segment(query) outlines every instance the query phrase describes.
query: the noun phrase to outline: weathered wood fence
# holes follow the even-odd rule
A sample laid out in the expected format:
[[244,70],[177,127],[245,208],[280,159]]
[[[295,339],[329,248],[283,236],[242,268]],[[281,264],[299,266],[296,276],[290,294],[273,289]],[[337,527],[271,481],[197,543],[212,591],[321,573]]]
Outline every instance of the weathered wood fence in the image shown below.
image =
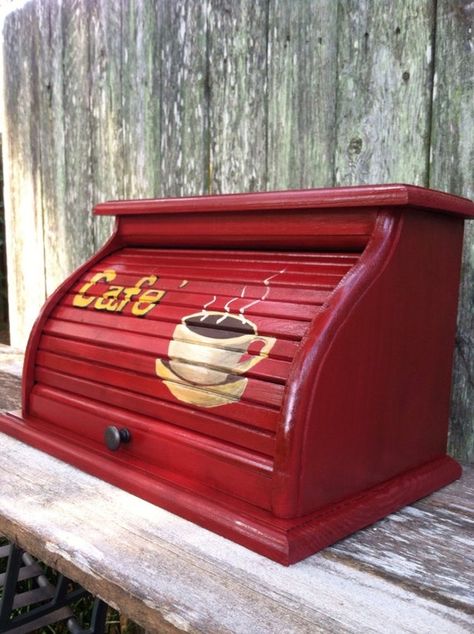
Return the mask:
[[[97,248],[110,231],[109,223],[90,217],[93,204],[107,199],[162,196],[403,181],[427,186],[474,197],[474,61],[473,0],[33,0],[7,18],[4,30],[4,137],[10,306],[13,344],[22,345],[43,300],[67,274]],[[451,451],[463,459],[474,459],[474,259],[474,231],[471,224],[467,234],[453,393]]]

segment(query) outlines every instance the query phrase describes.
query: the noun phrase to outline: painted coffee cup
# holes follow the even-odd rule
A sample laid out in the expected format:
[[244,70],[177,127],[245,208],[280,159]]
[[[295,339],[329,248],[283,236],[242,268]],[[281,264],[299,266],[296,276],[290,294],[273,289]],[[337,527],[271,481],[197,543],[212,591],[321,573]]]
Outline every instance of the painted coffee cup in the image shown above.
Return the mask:
[[[184,317],[181,323],[176,327],[168,349],[171,369],[181,378],[195,385],[218,385],[226,382],[230,375],[243,375],[268,355],[275,342],[275,338],[258,335],[256,324],[243,317],[223,312],[211,311],[204,311]],[[246,359],[242,359],[253,342],[261,342],[263,345],[258,355],[253,355]]]

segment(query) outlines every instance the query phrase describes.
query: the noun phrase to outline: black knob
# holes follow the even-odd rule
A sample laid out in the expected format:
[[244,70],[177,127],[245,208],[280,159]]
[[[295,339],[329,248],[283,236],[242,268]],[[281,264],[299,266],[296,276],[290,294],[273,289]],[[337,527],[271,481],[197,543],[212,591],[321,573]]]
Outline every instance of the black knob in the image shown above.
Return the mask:
[[116,451],[122,443],[127,443],[131,440],[131,435],[128,429],[124,428],[120,429],[115,426],[108,426],[105,431],[104,436],[106,446],[112,451]]

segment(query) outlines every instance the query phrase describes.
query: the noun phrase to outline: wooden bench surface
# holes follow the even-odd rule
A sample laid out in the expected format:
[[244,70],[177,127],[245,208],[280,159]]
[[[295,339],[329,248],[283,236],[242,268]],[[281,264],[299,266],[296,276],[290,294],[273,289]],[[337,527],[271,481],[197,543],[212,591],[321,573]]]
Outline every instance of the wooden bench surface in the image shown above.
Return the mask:
[[[0,532],[45,562],[73,578],[151,632],[259,633],[374,632],[454,633],[474,631],[474,468],[465,466],[463,479],[292,567],[285,568],[7,436],[0,433]],[[20,381],[9,372],[0,372],[0,408],[18,405]]]

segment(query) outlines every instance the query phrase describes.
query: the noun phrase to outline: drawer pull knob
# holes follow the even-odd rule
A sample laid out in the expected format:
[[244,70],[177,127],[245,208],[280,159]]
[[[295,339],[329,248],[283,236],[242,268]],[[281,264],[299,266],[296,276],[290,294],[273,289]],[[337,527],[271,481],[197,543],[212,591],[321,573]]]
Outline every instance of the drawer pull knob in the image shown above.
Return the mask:
[[115,426],[108,426],[105,431],[104,436],[106,446],[112,451],[116,451],[122,443],[127,443],[131,440],[131,435],[128,429],[124,428],[120,429]]

